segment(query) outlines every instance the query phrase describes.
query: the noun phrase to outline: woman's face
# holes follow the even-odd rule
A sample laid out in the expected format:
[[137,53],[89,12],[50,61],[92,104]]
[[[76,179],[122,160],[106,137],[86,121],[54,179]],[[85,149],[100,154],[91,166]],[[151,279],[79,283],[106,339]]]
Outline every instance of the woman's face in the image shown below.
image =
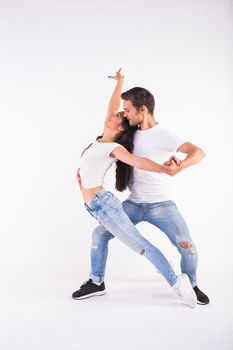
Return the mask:
[[123,123],[124,118],[123,114],[119,112],[113,115],[107,117],[105,121],[105,126],[111,129],[118,131],[122,131],[124,130],[122,126],[122,121]]

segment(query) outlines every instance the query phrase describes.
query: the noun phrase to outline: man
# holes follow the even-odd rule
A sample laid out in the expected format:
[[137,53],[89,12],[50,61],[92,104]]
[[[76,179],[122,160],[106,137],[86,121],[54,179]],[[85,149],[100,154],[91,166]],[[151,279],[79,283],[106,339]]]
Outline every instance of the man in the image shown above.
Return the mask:
[[[196,271],[197,267],[197,253],[195,245],[191,238],[188,228],[183,218],[179,212],[172,198],[169,176],[165,174],[148,172],[134,168],[134,172],[133,181],[129,189],[131,193],[128,199],[122,203],[126,213],[134,224],[144,221],[149,222],[164,232],[170,240],[172,244],[176,246],[181,256],[181,272],[187,274],[194,290],[196,294],[198,303],[204,305],[209,303],[209,299],[207,295],[200,290],[197,285]],[[135,87],[121,94],[125,115],[131,126],[138,126],[134,140],[134,153],[139,156],[149,158],[159,163],[163,163],[170,157],[166,165],[173,164],[173,176],[184,169],[201,161],[206,154],[200,148],[185,140],[183,140],[170,131],[160,128],[153,115],[155,102],[154,97],[148,90],[139,87]],[[100,225],[93,232],[92,240],[91,261],[91,268],[90,279],[80,287],[80,289],[73,294],[73,298],[77,299],[81,299],[97,295],[101,295],[105,294],[104,276],[108,251],[108,241],[115,237]],[[171,155],[175,152],[181,152],[186,154],[186,158],[180,163]]]

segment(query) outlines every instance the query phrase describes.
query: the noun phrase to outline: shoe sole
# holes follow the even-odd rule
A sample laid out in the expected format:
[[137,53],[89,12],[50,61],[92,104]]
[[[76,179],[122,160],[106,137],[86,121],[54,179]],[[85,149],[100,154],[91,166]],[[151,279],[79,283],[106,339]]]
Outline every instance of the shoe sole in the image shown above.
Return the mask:
[[196,308],[197,304],[196,300],[195,299],[180,297],[180,301],[185,305],[191,308]]
[[72,298],[76,300],[80,300],[90,298],[96,296],[101,296],[105,294],[107,292],[103,291],[98,291],[100,292],[95,292],[90,294],[78,297],[76,297],[72,296]]
[[207,305],[211,302],[207,301],[209,302],[201,302],[197,300],[197,304],[202,305]]
[[191,304],[190,300],[185,300],[183,301],[185,305],[191,308],[196,308],[197,304],[197,303],[194,299]]

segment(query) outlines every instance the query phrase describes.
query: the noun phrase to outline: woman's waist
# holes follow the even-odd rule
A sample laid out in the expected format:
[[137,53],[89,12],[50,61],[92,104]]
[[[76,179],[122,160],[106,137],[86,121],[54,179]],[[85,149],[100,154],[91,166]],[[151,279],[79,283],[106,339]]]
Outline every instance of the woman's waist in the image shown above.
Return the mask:
[[[99,213],[99,210],[103,209],[103,213],[105,216],[106,212],[108,212],[112,210],[122,209],[122,205],[118,198],[111,192],[106,190],[102,187],[97,193],[97,189],[91,189],[95,191],[88,192],[88,196],[85,196],[84,202],[85,201],[84,205],[89,212],[91,211],[93,212],[97,207]],[[90,198],[89,196],[90,193]]]
[[88,204],[95,196],[95,195],[103,190],[103,186],[99,186],[97,187],[89,188],[81,187],[81,192],[85,203]]

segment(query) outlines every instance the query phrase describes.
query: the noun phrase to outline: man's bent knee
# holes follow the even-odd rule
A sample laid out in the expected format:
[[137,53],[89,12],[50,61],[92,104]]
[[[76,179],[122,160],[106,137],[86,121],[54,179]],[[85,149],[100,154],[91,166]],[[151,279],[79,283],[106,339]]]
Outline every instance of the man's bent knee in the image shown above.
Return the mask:
[[179,247],[183,248],[185,252],[187,250],[188,255],[190,258],[195,256],[196,254],[196,250],[195,246],[191,243],[187,241],[180,241],[182,242],[178,242]]
[[192,248],[192,244],[190,242],[186,241],[183,241],[178,243],[180,247],[185,249]]

